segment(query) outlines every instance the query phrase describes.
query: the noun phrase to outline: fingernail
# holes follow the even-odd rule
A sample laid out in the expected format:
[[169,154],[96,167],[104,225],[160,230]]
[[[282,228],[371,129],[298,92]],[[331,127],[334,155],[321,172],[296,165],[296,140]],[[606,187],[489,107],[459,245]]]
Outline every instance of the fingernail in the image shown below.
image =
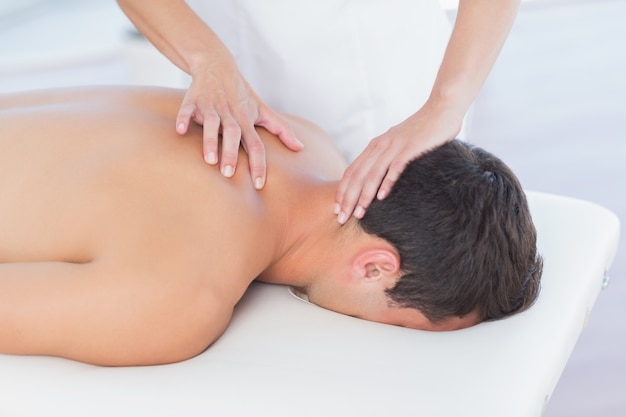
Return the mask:
[[185,128],[185,125],[183,123],[179,123],[181,124],[178,124],[177,128],[177,132],[179,133],[183,133]]
[[264,185],[264,181],[263,178],[259,177],[257,177],[255,181],[255,188],[258,190],[262,189]]
[[233,168],[232,166],[227,165],[222,169],[222,173],[224,176],[229,178],[233,176],[234,173]]
[[386,193],[384,190],[379,190],[379,192],[377,194],[377,199],[380,200],[381,200],[385,198],[387,194]]
[[341,209],[339,204],[337,203],[335,203],[334,208],[334,214],[337,215],[339,214]]
[[365,212],[365,209],[361,206],[357,206],[354,212],[354,216],[359,219],[360,219],[364,216]]
[[343,212],[340,212],[338,216],[338,221],[340,224],[344,224],[345,223],[347,219],[347,215]]
[[217,157],[215,153],[213,152],[212,152],[208,154],[206,158],[206,162],[212,165],[215,165],[217,162]]

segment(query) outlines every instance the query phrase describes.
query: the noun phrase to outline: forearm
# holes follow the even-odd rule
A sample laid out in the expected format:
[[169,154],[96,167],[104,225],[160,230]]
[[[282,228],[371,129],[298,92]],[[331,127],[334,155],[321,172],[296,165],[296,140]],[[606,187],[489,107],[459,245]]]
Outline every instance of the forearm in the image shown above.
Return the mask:
[[193,74],[195,68],[203,66],[209,55],[232,58],[228,50],[218,37],[189,7],[183,0],[116,0],[120,7],[141,33],[162,53],[181,69],[189,74]]
[[496,60],[507,37],[518,11],[520,0],[460,0],[455,24],[429,100],[430,104],[443,107],[453,111],[461,117],[465,114],[488,75]]

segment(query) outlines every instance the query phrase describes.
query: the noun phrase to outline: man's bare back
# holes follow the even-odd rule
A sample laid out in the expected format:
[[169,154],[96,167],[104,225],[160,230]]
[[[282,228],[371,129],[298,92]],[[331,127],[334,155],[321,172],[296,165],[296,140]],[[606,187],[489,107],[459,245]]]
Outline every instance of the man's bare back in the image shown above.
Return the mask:
[[182,92],[169,90],[98,89],[36,93],[24,96],[0,98],[0,319],[0,352],[56,355],[94,363],[122,365],[162,363],[185,359],[201,352],[225,330],[233,308],[251,282],[270,265],[284,238],[275,232],[288,216],[289,199],[299,198],[303,184],[339,180],[346,165],[328,137],[312,125],[295,118],[288,118],[305,149],[295,154],[262,129],[268,164],[267,186],[261,191],[254,190],[243,151],[234,178],[227,179],[202,159],[202,128],[195,126],[184,138],[176,134],[173,127]]

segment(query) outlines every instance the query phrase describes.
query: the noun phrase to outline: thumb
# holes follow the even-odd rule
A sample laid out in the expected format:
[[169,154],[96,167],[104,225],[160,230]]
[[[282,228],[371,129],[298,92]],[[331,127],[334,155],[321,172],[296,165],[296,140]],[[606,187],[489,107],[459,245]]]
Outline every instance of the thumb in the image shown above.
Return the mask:
[[264,106],[259,109],[259,117],[255,125],[263,127],[271,133],[277,136],[286,147],[294,151],[299,151],[304,148],[304,144],[299,140],[298,140],[289,124],[275,112],[270,109],[266,106]]

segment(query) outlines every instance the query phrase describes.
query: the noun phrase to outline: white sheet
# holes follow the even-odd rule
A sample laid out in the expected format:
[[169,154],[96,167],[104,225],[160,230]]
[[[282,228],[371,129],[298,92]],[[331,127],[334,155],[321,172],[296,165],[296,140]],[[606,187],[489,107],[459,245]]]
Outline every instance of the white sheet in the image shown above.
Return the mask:
[[292,296],[285,287],[262,284],[253,285],[236,309],[232,324],[221,339],[200,356],[182,363],[158,367],[102,368],[56,358],[0,355],[0,416],[82,416],[289,416],[480,416],[539,417],[562,371],[601,288],[605,272],[611,263],[618,244],[619,221],[612,212],[591,203],[547,194],[529,193],[529,200],[539,235],[539,246],[545,260],[542,292],[536,305],[526,312],[502,321],[482,324],[466,330],[444,333],[431,333],[372,323],[336,314],[306,303]]

